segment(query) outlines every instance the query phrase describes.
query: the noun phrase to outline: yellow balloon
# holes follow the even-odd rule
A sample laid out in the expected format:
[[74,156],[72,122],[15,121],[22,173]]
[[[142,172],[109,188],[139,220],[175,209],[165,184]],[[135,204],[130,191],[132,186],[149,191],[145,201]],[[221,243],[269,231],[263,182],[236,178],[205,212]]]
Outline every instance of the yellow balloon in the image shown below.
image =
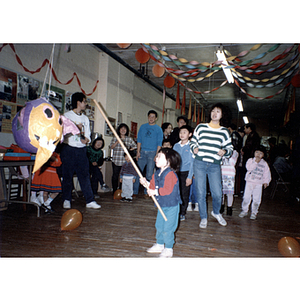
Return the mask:
[[299,244],[294,238],[290,237],[284,237],[279,240],[278,245],[279,252],[284,256],[287,257],[299,257],[300,255],[300,246]]
[[75,209],[70,209],[63,214],[61,221],[61,230],[72,230],[78,227],[82,222],[82,216],[81,212]]

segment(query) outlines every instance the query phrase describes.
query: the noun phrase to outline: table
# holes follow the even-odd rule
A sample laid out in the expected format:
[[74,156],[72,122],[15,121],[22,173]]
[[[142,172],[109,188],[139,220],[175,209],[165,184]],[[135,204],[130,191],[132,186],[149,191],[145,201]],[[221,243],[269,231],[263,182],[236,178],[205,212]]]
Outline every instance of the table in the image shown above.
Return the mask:
[[[0,195],[0,202],[13,203],[17,203],[29,205],[33,205],[37,207],[37,217],[40,217],[40,208],[37,203],[30,202],[30,198],[31,194],[30,192],[32,177],[32,171],[35,161],[31,160],[26,160],[28,161],[0,161],[0,185],[2,188],[3,193],[1,194]],[[27,201],[26,202],[22,201],[10,200],[9,198],[9,194],[8,187],[10,187],[11,174],[12,175],[18,175],[15,168],[21,166],[28,166],[29,170],[28,191],[27,197]],[[5,177],[4,168],[7,168],[9,171],[9,182],[7,186]]]

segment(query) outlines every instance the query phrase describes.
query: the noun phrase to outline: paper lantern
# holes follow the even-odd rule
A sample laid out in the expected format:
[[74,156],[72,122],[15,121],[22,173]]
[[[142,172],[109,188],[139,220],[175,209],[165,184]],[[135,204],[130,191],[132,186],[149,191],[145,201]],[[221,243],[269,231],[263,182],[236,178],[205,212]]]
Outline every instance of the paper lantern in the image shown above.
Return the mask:
[[164,80],[164,86],[167,88],[172,88],[175,84],[175,80],[169,73]]
[[144,48],[140,48],[136,51],[135,56],[136,60],[140,63],[143,64],[148,62],[150,58],[150,54],[143,49]]
[[163,76],[165,72],[165,68],[163,67],[158,64],[154,65],[152,69],[152,73],[153,73],[155,77],[161,77]]

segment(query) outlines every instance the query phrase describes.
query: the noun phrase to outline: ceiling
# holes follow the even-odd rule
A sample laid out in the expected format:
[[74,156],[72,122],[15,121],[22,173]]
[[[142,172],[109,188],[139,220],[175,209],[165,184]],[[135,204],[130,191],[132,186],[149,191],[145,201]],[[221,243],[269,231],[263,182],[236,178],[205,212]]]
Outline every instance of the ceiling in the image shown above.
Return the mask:
[[[121,48],[116,44],[109,44],[93,44],[99,49],[109,54],[141,77],[151,82],[158,89],[162,90],[167,72],[161,77],[155,77],[151,69],[160,61],[186,88],[186,113],[188,112],[189,98],[195,99],[200,106],[205,108],[206,114],[212,104],[220,102],[228,106],[231,111],[233,120],[238,120],[238,125],[243,125],[242,115],[248,116],[249,121],[256,124],[263,123],[270,127],[271,131],[282,130],[285,111],[294,87],[289,83],[299,69],[298,44],[233,44],[198,44],[194,43],[174,44],[170,43],[148,44],[132,44],[127,48]],[[225,53],[230,65],[234,66],[232,74],[236,74],[234,83],[228,83],[215,53],[219,47],[223,47]],[[146,64],[140,64],[135,57],[136,51],[143,46],[152,56]],[[177,91],[177,81],[174,87],[166,89],[168,96],[172,97],[175,102]],[[244,112],[239,114],[236,103],[237,98],[243,99]],[[298,102],[300,90],[296,88],[296,109]],[[182,101],[184,88],[180,87],[180,100]],[[295,126],[294,122],[291,126]]]

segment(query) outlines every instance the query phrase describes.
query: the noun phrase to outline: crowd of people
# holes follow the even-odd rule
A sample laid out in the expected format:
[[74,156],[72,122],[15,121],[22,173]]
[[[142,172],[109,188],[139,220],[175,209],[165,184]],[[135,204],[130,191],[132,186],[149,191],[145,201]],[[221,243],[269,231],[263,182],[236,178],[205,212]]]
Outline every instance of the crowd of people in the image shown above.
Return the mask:
[[[145,198],[155,196],[167,217],[165,222],[158,211],[156,223],[156,243],[146,251],[150,253],[160,253],[160,257],[173,257],[174,234],[180,222],[185,221],[187,212],[192,210],[199,211],[200,219],[199,228],[204,229],[208,226],[207,205],[207,194],[210,193],[212,200],[211,216],[222,226],[227,226],[227,221],[223,218],[226,209],[226,216],[232,216],[234,195],[243,197],[239,218],[244,218],[250,210],[250,219],[256,220],[262,198],[262,191],[269,185],[274,174],[274,167],[279,172],[285,173],[292,172],[292,167],[288,160],[290,152],[288,146],[283,143],[276,145],[276,138],[269,138],[269,151],[263,146],[254,124],[249,123],[239,128],[234,124],[229,123],[227,108],[220,103],[213,105],[209,113],[209,122],[199,124],[194,128],[188,125],[188,119],[184,116],[177,117],[177,127],[173,128],[170,122],[163,123],[161,127],[156,124],[158,116],[156,111],[150,110],[147,115],[148,122],[140,126],[136,142],[129,135],[129,127],[124,123],[120,124],[116,130],[118,137],[113,137],[109,146],[112,151],[111,163],[112,167],[111,189],[105,184],[102,172],[104,139],[100,137],[90,141],[91,132],[88,119],[83,113],[86,107],[86,96],[82,93],[74,93],[72,97],[72,110],[64,114],[80,128],[80,135],[66,135],[59,154],[55,152],[47,163],[33,176],[31,201],[36,202],[49,213],[53,212],[51,202],[60,192],[63,200],[63,208],[70,209],[71,205],[74,173],[76,173],[88,208],[97,209],[102,207],[94,200],[100,198],[97,191],[100,183],[101,190],[115,192],[122,189],[121,202],[132,202],[139,193],[141,183]],[[140,178],[135,170],[137,165],[144,177]],[[136,167],[132,165],[134,159]]]

